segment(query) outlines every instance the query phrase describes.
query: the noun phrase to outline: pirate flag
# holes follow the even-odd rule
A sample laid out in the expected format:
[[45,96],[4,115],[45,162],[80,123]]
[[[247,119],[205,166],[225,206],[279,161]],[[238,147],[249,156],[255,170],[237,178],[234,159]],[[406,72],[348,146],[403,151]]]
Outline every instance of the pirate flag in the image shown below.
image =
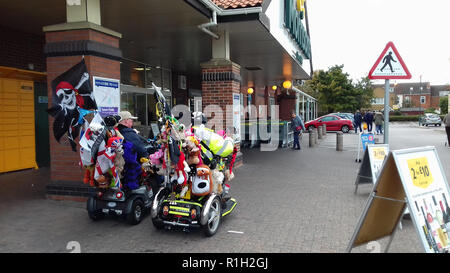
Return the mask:
[[74,140],[79,134],[81,124],[79,123],[80,109],[98,109],[92,92],[92,87],[90,83],[89,74],[84,59],[83,60],[53,80],[51,85],[53,93],[53,106],[46,111],[54,118],[53,128],[53,132],[56,139],[59,142],[62,137],[66,132],[73,151],[76,151],[76,144]]

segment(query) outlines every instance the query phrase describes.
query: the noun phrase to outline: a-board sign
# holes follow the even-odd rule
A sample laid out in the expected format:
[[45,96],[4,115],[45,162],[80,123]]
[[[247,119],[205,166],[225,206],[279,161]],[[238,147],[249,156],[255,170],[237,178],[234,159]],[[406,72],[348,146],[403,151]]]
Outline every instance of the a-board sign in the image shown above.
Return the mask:
[[361,162],[360,155],[361,143],[362,145],[363,151],[364,153],[368,144],[375,144],[375,139],[373,134],[371,133],[362,133],[361,131],[359,138],[360,136],[360,141],[358,141],[357,157],[358,158],[354,161],[359,162],[357,161]]
[[355,183],[355,194],[357,191],[359,184],[369,184],[367,183],[375,184],[376,180],[381,169],[383,163],[389,152],[389,144],[368,144],[363,156],[362,164],[361,164]]
[[387,247],[386,252],[391,242],[397,226],[406,207],[408,207],[412,219],[425,251],[430,253],[447,252],[450,248],[450,243],[448,235],[450,228],[449,186],[439,159],[435,147],[423,147],[391,151],[385,161],[350,242],[347,251],[351,251],[353,247],[388,236],[391,237]]

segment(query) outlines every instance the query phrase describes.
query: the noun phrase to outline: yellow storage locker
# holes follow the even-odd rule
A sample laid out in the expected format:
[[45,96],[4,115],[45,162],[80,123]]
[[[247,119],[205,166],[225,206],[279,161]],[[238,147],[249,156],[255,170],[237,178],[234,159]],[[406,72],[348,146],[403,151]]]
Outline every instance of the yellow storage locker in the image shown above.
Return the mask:
[[35,137],[34,90],[32,81],[27,81],[4,78],[0,80],[0,172],[5,172],[30,168],[37,168],[35,149]]

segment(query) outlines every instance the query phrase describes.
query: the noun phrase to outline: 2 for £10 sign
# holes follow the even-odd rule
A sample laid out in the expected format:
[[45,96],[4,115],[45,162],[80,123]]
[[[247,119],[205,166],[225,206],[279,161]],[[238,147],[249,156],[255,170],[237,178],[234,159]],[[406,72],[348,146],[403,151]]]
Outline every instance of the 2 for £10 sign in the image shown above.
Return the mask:
[[425,157],[421,157],[419,158],[411,159],[407,160],[408,168],[409,168],[413,184],[414,185],[421,188],[425,189],[429,187],[433,181],[433,177],[430,171],[430,169],[427,158]]

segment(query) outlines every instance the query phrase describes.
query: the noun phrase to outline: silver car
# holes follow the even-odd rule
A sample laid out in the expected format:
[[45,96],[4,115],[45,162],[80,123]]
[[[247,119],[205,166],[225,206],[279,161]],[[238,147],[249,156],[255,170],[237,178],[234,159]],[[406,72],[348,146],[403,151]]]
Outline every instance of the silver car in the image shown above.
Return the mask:
[[442,122],[441,118],[436,114],[430,113],[425,113],[425,114],[419,117],[419,126],[427,126],[432,125],[437,126],[441,126]]

